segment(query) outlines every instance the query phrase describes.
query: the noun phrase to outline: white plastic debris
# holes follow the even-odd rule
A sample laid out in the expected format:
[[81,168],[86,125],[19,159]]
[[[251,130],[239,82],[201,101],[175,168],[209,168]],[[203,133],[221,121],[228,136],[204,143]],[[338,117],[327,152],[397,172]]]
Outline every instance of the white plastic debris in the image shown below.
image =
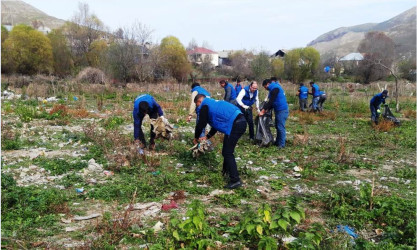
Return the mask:
[[87,220],[95,218],[101,216],[101,214],[97,213],[95,213],[90,215],[84,216],[75,216],[74,219],[76,221]]
[[164,224],[162,222],[158,221],[154,226],[154,227],[151,228],[154,230],[154,232],[158,232],[161,231]]

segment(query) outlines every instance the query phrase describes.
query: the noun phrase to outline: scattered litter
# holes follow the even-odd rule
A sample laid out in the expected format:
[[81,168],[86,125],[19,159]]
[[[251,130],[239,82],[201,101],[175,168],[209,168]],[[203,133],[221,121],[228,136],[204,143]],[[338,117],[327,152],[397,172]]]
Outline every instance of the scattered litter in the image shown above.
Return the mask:
[[[134,238],[141,238],[144,236],[141,234],[132,233],[131,236]],[[139,248],[141,248],[141,246],[143,247],[142,248],[146,247],[146,244],[143,245],[143,246],[141,245],[140,244]]]
[[357,237],[358,239],[358,235],[354,232],[354,228],[352,228],[346,225],[339,225],[338,224],[337,229],[339,232],[344,232],[351,236],[352,237],[356,239]]
[[161,231],[164,224],[162,222],[158,221],[154,226],[154,227],[151,228],[154,230],[154,232],[158,232]]
[[50,102],[55,102],[59,100],[55,97],[49,97],[45,99],[47,100],[45,101]]
[[260,187],[256,189],[261,195],[264,199],[268,199],[268,195],[269,191],[268,189],[262,186],[260,186]]
[[287,236],[289,237],[284,237],[283,236],[282,241],[287,244],[292,242],[297,239],[298,238],[296,238],[292,236]]
[[98,213],[94,213],[96,214],[93,214],[85,216],[75,216],[74,219],[76,221],[87,220],[101,216],[102,215]]
[[74,206],[80,205],[80,203],[73,203]]
[[176,166],[178,168],[183,167],[185,165],[181,163],[177,163]]
[[254,163],[251,161],[246,162],[250,165],[252,165]]
[[355,180],[353,184],[353,185],[357,186],[361,184],[361,181],[359,180]]
[[101,165],[95,162],[95,159],[90,159],[88,162],[88,170],[92,172],[102,172],[103,170]]
[[215,190],[214,190],[208,195],[212,197],[215,196],[223,194],[229,194],[233,193],[233,190],[227,191],[217,189]]
[[383,234],[384,231],[381,229],[375,229],[375,232],[378,236]]
[[285,163],[289,163],[291,161],[287,159],[284,159],[283,162]]
[[94,185],[95,184],[97,183],[97,180],[92,178],[90,179],[88,179],[87,182]]
[[192,148],[188,149],[192,151],[192,153],[193,157],[195,158],[204,153],[212,151],[214,148],[214,146],[210,140],[205,140],[195,145]]
[[177,203],[173,200],[171,200],[170,204],[163,204],[161,209],[163,210],[161,211],[168,211],[173,209],[178,208],[178,207]]
[[277,161],[273,160],[270,161],[274,164],[272,165],[276,165],[277,163]]
[[76,188],[76,192],[79,193],[83,193],[84,192],[84,188],[83,187],[81,188]]
[[61,218],[61,222],[66,223],[64,224],[69,224],[73,221],[70,219]]
[[[135,210],[141,210],[143,216],[151,216],[153,217],[157,215],[160,211],[160,204],[156,202],[150,202],[148,203],[137,203],[133,205],[132,209]],[[129,207],[129,205],[124,208],[126,209],[130,208]]]
[[73,99],[75,101],[79,100],[78,99],[78,97],[74,96]]
[[259,179],[268,180],[269,180],[269,177],[267,176],[260,176]]
[[152,175],[156,176],[160,174],[161,172],[159,170],[157,171],[152,172]]
[[222,236],[222,237],[227,238],[229,238],[230,234],[228,233],[224,233]]
[[409,180],[407,180],[403,183],[407,185],[410,184],[411,181]]
[[77,227],[66,227],[65,230],[65,232],[71,232],[76,231],[81,228]]
[[172,139],[172,132],[174,128],[174,126],[170,124],[168,120],[164,117],[160,117],[157,119],[151,119],[151,125],[154,126],[153,132],[157,135],[155,137],[156,139],[161,137],[168,140]]
[[293,176],[298,178],[302,176],[301,175],[300,173],[294,173]]
[[301,168],[297,166],[296,166],[292,169],[297,172],[298,172],[302,171],[302,168]]
[[103,174],[107,176],[111,176],[115,174],[114,173],[113,171],[104,170],[103,173]]

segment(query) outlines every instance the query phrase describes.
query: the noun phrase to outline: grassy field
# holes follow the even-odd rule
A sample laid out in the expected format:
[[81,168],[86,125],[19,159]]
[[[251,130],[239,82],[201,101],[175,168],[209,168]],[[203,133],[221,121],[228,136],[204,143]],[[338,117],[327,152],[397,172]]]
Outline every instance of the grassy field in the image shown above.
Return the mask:
[[[244,187],[233,191],[223,190],[224,181],[221,175],[221,134],[214,136],[215,150],[197,159],[192,158],[189,149],[192,145],[194,121],[186,123],[190,93],[188,85],[169,84],[141,85],[129,84],[123,89],[94,85],[57,86],[53,89],[58,102],[44,102],[41,89],[31,92],[28,101],[20,98],[2,100],[2,146],[1,205],[2,247],[14,248],[161,249],[385,249],[414,249],[416,244],[416,167],[416,122],[415,85],[411,90],[403,89],[400,99],[402,111],[394,114],[403,122],[398,128],[384,122],[374,128],[370,122],[369,99],[380,90],[375,85],[319,84],[329,94],[322,114],[304,113],[297,111],[296,85],[284,84],[291,112],[287,124],[287,147],[279,151],[275,147],[259,148],[249,143],[248,132],[240,139],[235,154]],[[136,96],[146,92],[152,94],[164,109],[165,115],[176,127],[174,138],[171,142],[157,140],[156,151],[139,156],[133,142],[133,121],[131,115],[133,101]],[[203,85],[218,99],[222,99],[223,91],[217,84]],[[343,227],[348,225],[358,236],[353,239]],[[387,102],[394,111],[396,102],[390,97]],[[149,122],[145,122],[145,133],[149,141]],[[174,201],[178,208],[171,209],[166,205]],[[262,99],[266,94],[262,88],[260,92]],[[391,93],[393,87],[391,82],[388,86]]]

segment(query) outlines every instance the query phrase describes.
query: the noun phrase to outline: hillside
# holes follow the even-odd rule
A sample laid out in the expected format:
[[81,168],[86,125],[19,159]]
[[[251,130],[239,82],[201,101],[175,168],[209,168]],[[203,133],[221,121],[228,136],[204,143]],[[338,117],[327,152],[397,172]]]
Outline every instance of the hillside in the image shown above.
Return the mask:
[[31,25],[33,21],[40,21],[45,27],[49,27],[51,29],[57,28],[63,25],[65,22],[64,20],[60,19],[50,16],[45,13],[22,1],[18,0],[1,0],[1,25],[11,25],[22,24]]
[[334,56],[340,57],[352,52],[356,52],[359,44],[366,32],[373,31],[380,31],[384,32],[395,42],[397,58],[404,56],[407,57],[415,57],[416,51],[416,6],[388,20],[380,23],[370,23],[347,27],[343,27],[330,31],[318,37],[307,45],[315,48],[319,51],[323,58]]

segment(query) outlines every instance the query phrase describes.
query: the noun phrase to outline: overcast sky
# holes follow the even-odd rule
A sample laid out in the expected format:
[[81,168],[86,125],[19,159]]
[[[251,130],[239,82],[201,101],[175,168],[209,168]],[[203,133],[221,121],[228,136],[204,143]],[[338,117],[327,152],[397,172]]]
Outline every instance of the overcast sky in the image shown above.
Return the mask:
[[[153,41],[159,41],[167,35],[175,35],[186,46],[193,37],[201,45],[204,41],[210,45],[213,50],[243,49],[274,52],[279,49],[289,49],[297,47],[302,47],[322,34],[340,27],[349,26],[372,22],[377,23],[387,20],[415,6],[416,0],[272,0],[152,0],[148,1],[120,0],[86,0],[91,10],[112,30],[130,25],[136,20],[148,26],[153,30]],[[71,19],[78,7],[79,0],[23,0],[51,16],[67,20]]]

